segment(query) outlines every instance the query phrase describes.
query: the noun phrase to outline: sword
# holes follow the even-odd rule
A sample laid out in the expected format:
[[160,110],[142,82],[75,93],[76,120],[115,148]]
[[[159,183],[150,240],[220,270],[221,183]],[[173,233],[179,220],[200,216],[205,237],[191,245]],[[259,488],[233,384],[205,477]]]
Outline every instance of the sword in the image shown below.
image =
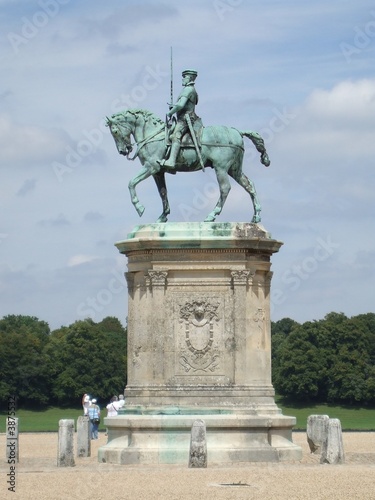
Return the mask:
[[193,143],[195,148],[203,171],[205,171],[205,169],[202,157],[199,148],[197,140],[190,117],[188,113],[185,114],[185,119],[187,123],[192,137]]
[[172,46],[170,49],[170,88],[170,100],[171,98],[170,106],[173,106],[173,57]]
[[[173,105],[173,50],[171,45],[170,50],[170,98],[169,109],[172,109]],[[168,125],[171,118],[166,114],[165,119],[165,146],[166,144],[165,156],[168,152],[169,147],[170,149],[170,142],[168,145],[169,137],[169,132]]]

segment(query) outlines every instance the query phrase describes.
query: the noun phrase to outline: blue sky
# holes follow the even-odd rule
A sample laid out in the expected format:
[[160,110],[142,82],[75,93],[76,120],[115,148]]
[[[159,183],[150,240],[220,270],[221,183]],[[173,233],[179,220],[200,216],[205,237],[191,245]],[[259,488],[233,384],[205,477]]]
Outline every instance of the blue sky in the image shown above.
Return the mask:
[[[375,5],[366,0],[297,1],[191,0],[142,1],[0,0],[0,60],[3,74],[0,83],[1,210],[0,223],[0,315],[27,314],[39,317],[55,328],[89,316],[98,321],[109,314],[118,317],[125,325],[127,296],[125,280],[126,261],[113,244],[125,238],[136,224],[154,222],[162,209],[152,178],[139,185],[137,194],[147,208],[141,220],[131,204],[127,184],[141,166],[120,156],[103,121],[105,116],[130,106],[146,108],[164,118],[170,89],[170,49],[173,45],[175,97],[181,89],[181,70],[192,67],[199,72],[196,84],[200,100],[196,111],[207,125],[220,124],[259,131],[265,139],[272,166],[264,169],[252,144],[247,142],[244,171],[254,181],[262,206],[262,225],[285,245],[272,259],[272,320],[288,316],[300,322],[320,318],[332,311],[343,312],[349,316],[373,311],[375,245],[374,240],[375,74]],[[170,221],[201,221],[213,209],[218,193],[214,173],[207,171],[167,177],[171,210]],[[251,221],[252,209],[247,194],[233,183],[225,208],[217,221]]]

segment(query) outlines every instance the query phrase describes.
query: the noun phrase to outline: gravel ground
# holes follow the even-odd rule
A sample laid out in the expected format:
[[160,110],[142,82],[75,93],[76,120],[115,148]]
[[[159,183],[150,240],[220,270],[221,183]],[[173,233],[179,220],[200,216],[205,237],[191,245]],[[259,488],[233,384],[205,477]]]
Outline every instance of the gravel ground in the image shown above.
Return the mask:
[[173,499],[218,500],[225,499],[300,500],[319,499],[340,500],[375,500],[375,433],[343,433],[345,464],[337,465],[319,465],[319,455],[312,455],[309,450],[305,433],[293,433],[293,441],[304,449],[301,462],[271,464],[267,463],[253,463],[228,466],[210,466],[206,469],[191,469],[179,466],[123,466],[97,463],[97,449],[107,441],[102,432],[98,441],[92,441],[92,456],[88,458],[76,458],[76,467],[57,468],[57,433],[20,434],[20,461],[16,468],[16,493],[8,492],[7,475],[10,466],[5,462],[5,434],[0,435],[0,447],[3,451],[3,459],[0,464],[1,477],[0,498],[51,500],[66,499],[92,500],[111,499],[161,499],[166,500]]

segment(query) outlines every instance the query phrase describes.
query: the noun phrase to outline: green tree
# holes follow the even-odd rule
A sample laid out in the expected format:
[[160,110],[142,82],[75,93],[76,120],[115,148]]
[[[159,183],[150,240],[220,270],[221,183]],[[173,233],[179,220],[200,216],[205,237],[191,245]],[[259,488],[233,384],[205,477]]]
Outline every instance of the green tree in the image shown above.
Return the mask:
[[272,337],[275,335],[282,334],[285,338],[295,327],[299,326],[299,323],[289,318],[284,318],[276,322],[271,322],[271,329]]
[[284,318],[276,322],[271,322],[271,333],[272,341],[271,345],[272,367],[272,375],[274,382],[277,375],[280,367],[279,363],[281,359],[280,353],[284,343],[291,331],[299,325],[297,322],[289,318]]
[[331,365],[328,375],[328,390],[327,397],[328,401],[350,404],[371,404],[375,402],[375,395],[373,391],[375,385],[374,370],[375,348],[375,315],[370,314],[347,318],[343,321],[333,325],[330,317],[326,317],[327,322],[331,329],[331,335],[334,340]]
[[15,395],[20,406],[46,405],[49,400],[50,379],[44,354],[44,350],[50,339],[50,330],[48,324],[35,317],[18,315],[9,315],[0,320],[0,401],[4,404],[10,395]]
[[75,405],[80,401],[83,394],[88,393],[102,402],[106,401],[113,395],[124,389],[126,381],[126,331],[117,319],[108,317],[98,324],[89,319],[78,321],[67,327],[64,327],[52,332],[50,342],[46,347],[46,353],[49,358],[49,369],[52,375],[52,398],[58,405]]
[[[273,351],[275,357],[273,375],[274,386],[278,393],[290,399],[304,401],[334,402],[340,404],[375,404],[375,314],[371,313],[348,318],[342,313],[333,313],[326,314],[323,320],[305,323],[299,326],[293,326],[287,335],[280,333],[272,334],[277,343]],[[288,319],[285,323],[275,332],[282,332],[287,331]],[[285,336],[282,341],[279,336]]]
[[277,363],[273,375],[273,380],[276,391],[280,394],[290,399],[301,401],[314,401],[322,399],[324,390],[325,390],[324,383],[327,371],[327,357],[322,354],[322,344],[327,332],[323,331],[319,322],[308,322],[301,325],[294,327],[282,344],[277,353]]

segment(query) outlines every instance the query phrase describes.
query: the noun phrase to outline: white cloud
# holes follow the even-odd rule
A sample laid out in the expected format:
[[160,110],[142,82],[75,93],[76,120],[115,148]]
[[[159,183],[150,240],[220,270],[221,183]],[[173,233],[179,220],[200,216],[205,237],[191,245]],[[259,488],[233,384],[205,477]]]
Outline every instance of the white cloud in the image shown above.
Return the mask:
[[314,91],[307,101],[304,112],[305,111],[310,119],[315,119],[320,122],[323,127],[327,128],[331,126],[339,128],[354,129],[362,131],[362,129],[372,128],[372,133],[374,133],[375,123],[375,79],[364,79],[357,81],[352,80],[341,82],[329,90],[318,89]]
[[66,138],[63,133],[53,129],[48,129],[38,125],[29,125],[16,123],[4,115],[0,117],[0,140],[1,162],[4,166],[15,165],[19,165],[27,167],[31,164],[48,161],[61,155],[64,149]]
[[90,255],[77,254],[69,258],[67,265],[68,267],[72,267],[84,264],[90,262],[97,259],[98,257]]
[[[309,174],[325,173],[329,175],[333,172],[344,171],[355,168],[357,179],[360,172],[369,173],[368,166],[368,158],[375,156],[375,143],[373,139],[375,132],[375,79],[362,79],[357,81],[351,80],[345,80],[328,89],[315,89],[298,108],[296,118],[278,134],[274,134],[277,147],[277,154],[282,153],[289,156],[293,153],[293,158],[300,159],[300,169],[315,163],[314,170],[309,170]],[[344,180],[341,173],[339,180]]]

